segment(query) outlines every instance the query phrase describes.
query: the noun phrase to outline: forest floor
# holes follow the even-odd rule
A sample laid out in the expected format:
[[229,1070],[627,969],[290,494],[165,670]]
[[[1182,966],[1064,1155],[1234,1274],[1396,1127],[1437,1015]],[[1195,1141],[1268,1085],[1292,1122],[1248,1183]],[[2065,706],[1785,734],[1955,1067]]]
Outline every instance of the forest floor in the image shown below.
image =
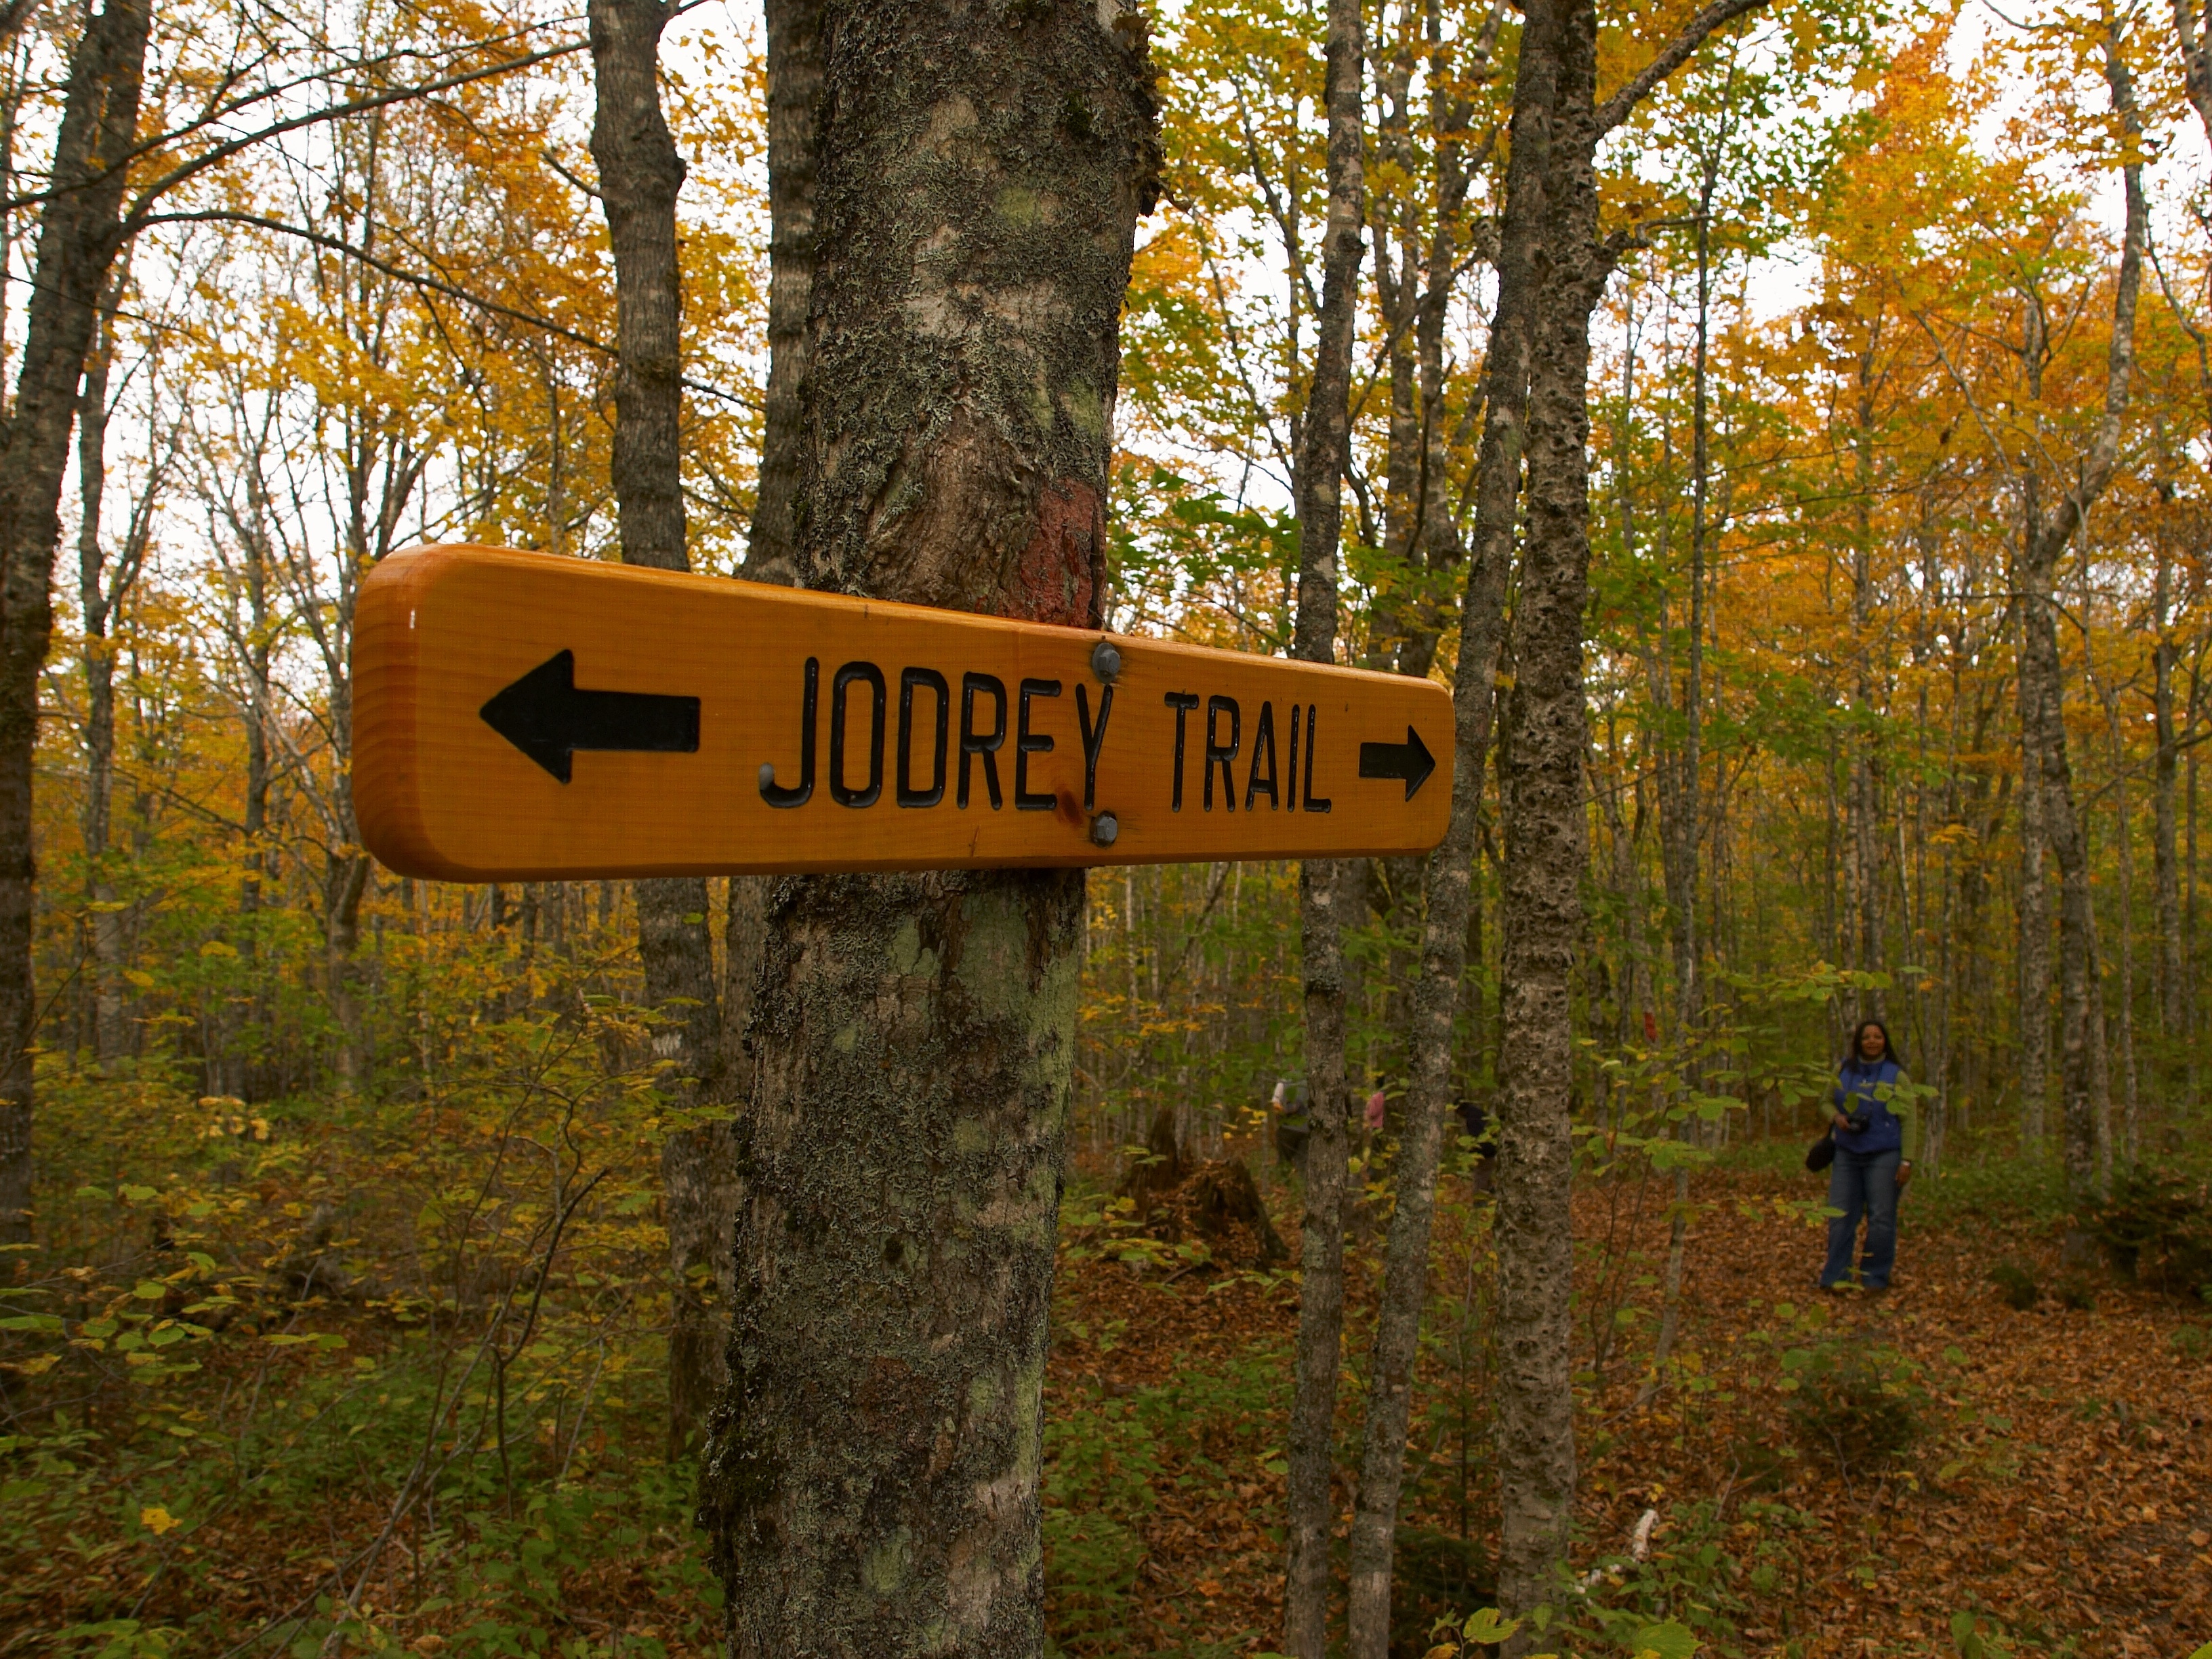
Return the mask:
[[[1577,1199],[1580,1600],[1544,1645],[1579,1659],[1628,1659],[1652,1624],[1686,1626],[1710,1659],[1899,1655],[2188,1659],[2212,1634],[2212,1310],[2093,1271],[2062,1272],[2054,1206],[2020,1168],[1990,1163],[1907,1194],[1897,1289],[1881,1300],[1822,1297],[1811,1285],[1820,1244],[1806,1216],[1820,1193],[1784,1146],[1744,1150],[1694,1182],[1679,1340],[1662,1388],[1644,1403],[1668,1231],[1661,1182],[1586,1183]],[[714,1652],[717,1595],[690,1519],[692,1465],[665,1456],[659,1337],[609,1335],[592,1397],[531,1406],[511,1443],[457,1462],[400,1525],[395,1498],[457,1395],[443,1376],[476,1350],[428,1341],[340,1300],[296,1304],[274,1333],[240,1328],[202,1346],[205,1361],[102,1380],[82,1351],[40,1380],[79,1379],[0,1439],[0,1659],[27,1654],[136,1659],[252,1651],[702,1656]],[[1107,1169],[1070,1182],[1048,1387],[1045,1533],[1051,1642],[1070,1659],[1267,1653],[1280,1632],[1284,1449],[1297,1289],[1284,1264],[1231,1268],[1116,1214]],[[1490,1452],[1489,1200],[1453,1172],[1443,1191],[1400,1550],[1401,1655],[1427,1654],[1437,1620],[1485,1606],[1497,1514]],[[1348,1515],[1379,1237],[1371,1210],[1355,1233],[1338,1451],[1340,1504]],[[1263,1164],[1275,1227],[1296,1248],[1296,1200]],[[2007,1262],[2027,1307],[2009,1306],[1990,1271]]]
[[[1585,1188],[1577,1201],[1583,1352],[1598,1321],[1644,1334],[1605,1375],[1581,1372],[1578,1575],[1596,1570],[1586,1637],[1558,1642],[1568,1652],[1620,1652],[1620,1632],[1670,1617],[1696,1627],[1711,1652],[1818,1658],[1862,1654],[2072,1655],[2184,1659],[2212,1638],[2212,1328],[2202,1304],[2152,1295],[2103,1271],[2062,1273],[2056,1231],[1921,1189],[1906,1194],[1896,1287],[1883,1297],[1821,1296],[1813,1286],[1820,1243],[1800,1210],[1811,1181],[1769,1167],[1701,1176],[1686,1257],[1680,1335],[1668,1386],[1639,1407],[1668,1227],[1661,1204]],[[1068,1653],[1221,1654],[1266,1650],[1280,1631],[1283,1382],[1297,1313],[1288,1280],[1142,1270],[1101,1255],[1064,1272],[1048,1410],[1056,1458],[1053,1628]],[[1479,1370],[1455,1364],[1449,1328],[1481,1314],[1480,1283],[1436,1304],[1409,1491],[1413,1560],[1401,1563],[1401,1599],[1419,1604],[1394,1647],[1422,1655],[1437,1613],[1472,1612],[1486,1581],[1479,1543],[1457,1561],[1437,1540],[1495,1536]],[[1339,1501],[1348,1516],[1364,1338],[1358,1273],[1340,1428]],[[1079,1522],[1118,1518],[1142,1553],[1109,1559]],[[1437,1279],[1449,1278],[1453,1224],[1480,1226],[1484,1200],[1463,1200],[1441,1221]],[[2023,1269],[2042,1291],[2027,1308],[2010,1306],[1990,1276],[2001,1260]],[[1150,1501],[1097,1472],[1133,1458],[1148,1477]],[[1631,1553],[1644,1511],[1656,1511],[1644,1559]]]

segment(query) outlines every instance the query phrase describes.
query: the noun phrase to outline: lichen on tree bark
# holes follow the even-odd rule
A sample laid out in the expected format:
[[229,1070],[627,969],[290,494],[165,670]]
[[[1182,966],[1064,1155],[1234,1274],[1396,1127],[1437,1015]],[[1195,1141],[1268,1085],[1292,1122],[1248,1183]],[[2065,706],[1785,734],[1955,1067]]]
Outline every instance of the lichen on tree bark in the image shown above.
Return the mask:
[[[736,1653],[1033,1655],[1042,1649],[1042,1387],[1084,915],[1078,873],[984,872],[787,879],[769,896],[766,951],[752,1020],[750,1104],[737,1127],[741,1182],[730,1383],[716,1411],[701,1495]],[[1102,617],[1106,491],[1120,314],[1137,221],[1156,190],[1155,114],[1141,15],[1114,5],[854,3],[824,7],[814,274],[794,524],[799,581],[812,587],[1090,627]]]

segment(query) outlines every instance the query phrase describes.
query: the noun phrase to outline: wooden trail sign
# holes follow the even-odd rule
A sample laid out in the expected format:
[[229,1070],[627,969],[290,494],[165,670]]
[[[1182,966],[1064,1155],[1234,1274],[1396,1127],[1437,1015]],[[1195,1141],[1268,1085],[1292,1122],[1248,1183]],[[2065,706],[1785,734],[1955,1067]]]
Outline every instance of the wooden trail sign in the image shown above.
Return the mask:
[[463,881],[706,873],[1051,866],[1419,853],[1442,840],[1451,796],[1452,710],[1449,693],[1432,682],[945,611],[501,550],[443,545],[392,556],[362,585],[356,633],[354,795],[365,844],[399,873]]

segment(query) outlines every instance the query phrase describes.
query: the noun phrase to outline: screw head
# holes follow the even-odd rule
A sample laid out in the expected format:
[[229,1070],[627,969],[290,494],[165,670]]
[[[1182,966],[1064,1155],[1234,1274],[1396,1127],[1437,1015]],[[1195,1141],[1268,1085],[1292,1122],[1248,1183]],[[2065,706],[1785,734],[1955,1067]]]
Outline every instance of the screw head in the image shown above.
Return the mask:
[[1110,683],[1118,676],[1121,664],[1121,653],[1110,641],[1102,639],[1097,642],[1091,656],[1091,663],[1094,674],[1101,682]]
[[1098,813],[1092,820],[1091,836],[1094,843],[1101,847],[1111,847],[1118,838],[1118,822],[1115,814],[1109,811]]

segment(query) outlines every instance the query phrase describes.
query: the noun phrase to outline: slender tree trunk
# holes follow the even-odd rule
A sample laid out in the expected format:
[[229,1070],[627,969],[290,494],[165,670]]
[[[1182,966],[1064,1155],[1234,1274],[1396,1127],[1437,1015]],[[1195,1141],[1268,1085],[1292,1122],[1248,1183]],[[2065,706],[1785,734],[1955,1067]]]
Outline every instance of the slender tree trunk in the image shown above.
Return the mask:
[[[1702,790],[1705,603],[1710,481],[1709,377],[1711,284],[1711,216],[1723,139],[1716,142],[1705,158],[1698,206],[1692,380],[1692,449],[1687,658],[1683,697],[1684,737],[1671,823],[1667,826],[1674,843],[1670,903],[1674,927],[1676,995],[1675,1020],[1684,1091],[1694,1094],[1703,1086],[1697,1040],[1703,1024],[1703,951],[1698,923],[1698,899],[1705,812]],[[1660,1388],[1679,1332],[1681,1292],[1691,1216],[1687,1165],[1674,1170],[1668,1251],[1662,1284],[1662,1310],[1649,1378],[1638,1392],[1639,1403],[1647,1403]],[[1686,1139],[1698,1120],[1686,1115],[1674,1132]]]
[[727,1378],[724,1352],[735,1284],[731,1241],[738,1198],[732,1128],[727,1122],[713,1122],[678,1132],[663,1145],[661,1200],[671,1252],[674,1302],[669,1340],[669,1451],[673,1457],[690,1450]]
[[2116,692],[2109,701],[2108,724],[2112,745],[2112,775],[2117,825],[2118,961],[2119,999],[2118,1017],[2122,1069],[2123,1111],[2120,1152],[2130,1168],[2140,1156],[2140,1097],[2133,1012],[2133,863],[2131,817],[2127,787],[2127,758],[2123,738],[2119,700]]
[[[803,462],[802,385],[809,352],[808,313],[815,269],[813,219],[823,76],[823,0],[769,0],[766,7],[770,234],[769,350],[758,489],[744,577],[787,586],[796,581],[798,538],[792,514]],[[746,1035],[763,951],[771,878],[735,875],[728,880],[724,944],[721,1065],[732,1099],[749,1098],[750,1070]]]
[[[1875,350],[1872,343],[1859,359],[1855,453],[1857,531],[1853,549],[1851,616],[1856,678],[1854,702],[1861,723],[1852,734],[1849,815],[1856,969],[1877,974],[1882,969],[1881,853],[1877,768],[1875,687],[1872,658],[1875,607],[1873,503],[1876,488],[1875,412]],[[1887,1018],[1883,996],[1869,986],[1858,993],[1856,1020]]]
[[111,568],[103,533],[108,394],[121,281],[111,278],[86,367],[78,415],[79,602],[85,642],[81,662],[86,690],[83,739],[86,770],[80,827],[87,869],[88,975],[91,981],[93,1048],[98,1064],[105,1070],[120,1058],[125,1047],[125,995],[123,979],[124,932],[116,884],[108,866],[115,737],[114,652],[111,635],[120,601],[136,571],[129,547]]
[[[2095,1188],[2098,1132],[2091,1028],[2094,994],[2094,924],[2087,847],[2074,789],[2063,709],[2063,682],[2056,629],[2054,593],[2057,562],[2079,531],[2089,507],[2109,483],[2117,463],[2134,367],[2134,327],[2147,221],[2139,163],[2123,167],[2127,220],[2116,290],[2103,418],[2090,453],[2083,457],[2074,486],[2046,514],[2030,471],[2027,477],[2021,593],[2024,646],[2021,664],[2024,747],[2041,799],[2044,833],[2060,870],[2060,978],[2063,1160],[2069,1194],[2078,1204]],[[2106,70],[2115,109],[2131,136],[2141,137],[2132,88],[2116,34],[2106,45]],[[2069,1255],[2085,1254],[2089,1242],[2078,1227],[2068,1236]]]
[[123,160],[134,143],[150,12],[145,0],[112,0],[87,18],[72,52],[52,170],[53,191],[43,210],[15,404],[0,429],[0,1243],[27,1241],[32,1225],[33,1077],[37,995],[33,962],[34,894],[33,793],[40,679],[52,629],[52,581],[60,534],[59,506],[83,366],[93,342],[98,303],[119,246],[118,211],[125,181]]
[[2185,94],[2209,138],[2212,140],[2212,39],[2203,32],[2205,15],[2195,0],[2172,0],[2172,15],[2177,42],[2184,71]]
[[[589,11],[598,102],[592,143],[617,270],[617,356],[612,468],[623,561],[659,569],[689,569],[681,473],[681,278],[677,253],[676,202],[686,171],[663,116],[658,79],[658,43],[668,14],[660,0],[594,0]],[[663,1196],[673,1278],[669,1353],[669,1447],[677,1453],[692,1443],[727,1376],[721,1354],[734,1270],[730,1242],[738,1192],[729,1127],[717,1122],[675,1129],[662,1149]],[[726,1054],[703,877],[646,878],[634,884],[645,1003],[665,1017],[653,1042],[678,1099],[722,1094]]]
[[[2031,700],[2025,732],[2043,819],[2043,836],[2059,868],[2060,1084],[2062,1146],[2069,1192],[2081,1196],[2094,1185],[2094,1129],[2090,1050],[2091,968],[2089,892],[2087,854],[2076,807],[2061,702],[2063,694],[2051,574],[2061,542],[2039,532],[2021,582],[2027,647],[2021,665],[2025,698]],[[2024,1007],[2024,1020],[2036,1011]]]
[[2174,673],[2178,653],[2172,629],[2172,561],[2162,539],[2159,549],[2154,592],[2153,706],[2155,751],[2153,791],[2154,871],[2158,922],[2159,1066],[2156,1099],[2169,1111],[2173,1109],[2177,1063],[2188,1038],[2183,1014],[2185,984],[2177,825],[2178,738],[2174,705]]
[[813,288],[815,188],[823,74],[823,0],[766,0],[769,176],[771,228],[768,335],[770,366],[765,392],[763,445],[756,507],[744,573],[748,579],[788,586],[796,579],[798,540],[792,510],[801,473],[802,388],[808,353],[808,309]]
[[[2020,860],[2016,908],[2018,930],[2016,951],[2018,1075],[2021,1091],[2021,1137],[2025,1152],[2033,1160],[2045,1156],[2051,977],[2050,908],[2045,876],[2046,843],[2044,823],[2047,808],[2033,746],[2040,737],[2039,668],[2030,666],[2028,598],[2020,599],[2021,628],[2017,695],[2021,763]],[[2032,501],[2037,481],[2031,474],[2026,485]]]
[[1387,332],[1384,353],[1389,373],[1383,522],[1379,527],[1382,550],[1403,561],[1404,576],[1377,595],[1366,667],[1387,671],[1402,667],[1417,621],[1420,557],[1425,549],[1421,532],[1422,410],[1419,404],[1415,322],[1421,299],[1410,105],[1414,42],[1410,6],[1397,14],[1395,35],[1376,46],[1375,152],[1395,191],[1370,191],[1378,321]]
[[[588,9],[597,97],[592,145],[617,270],[617,349],[611,468],[623,562],[659,569],[689,569],[681,472],[681,282],[677,248],[676,202],[686,171],[661,112],[657,47],[668,13],[661,0],[594,0]],[[635,883],[645,1000],[666,1018],[653,1043],[682,1095],[719,1088],[721,1051],[718,998],[704,878],[678,876]]]
[[1518,94],[1498,258],[1499,295],[1491,326],[1484,386],[1485,428],[1477,461],[1476,521],[1462,615],[1462,643],[1455,675],[1455,761],[1452,808],[1444,840],[1426,863],[1425,932],[1408,1024],[1410,1075],[1372,1360],[1351,1547],[1349,1638],[1355,1659],[1383,1659],[1389,1650],[1396,1527],[1444,1117],[1451,1104],[1456,1014],[1460,1012],[1471,930],[1477,834],[1490,741],[1504,597],[1513,545],[1527,410],[1529,330],[1542,203],[1543,110],[1532,106],[1525,131]]
[[[1437,185],[1435,222],[1425,253],[1422,294],[1413,319],[1420,415],[1417,564],[1425,571],[1421,599],[1413,611],[1398,664],[1401,672],[1417,678],[1429,675],[1449,611],[1443,586],[1464,555],[1452,508],[1449,457],[1455,434],[1446,428],[1444,347],[1449,306],[1455,290],[1469,177],[1462,148],[1471,109],[1464,88],[1488,76],[1503,9],[1497,6],[1449,75],[1431,74],[1430,125],[1435,140]],[[1442,17],[1438,0],[1426,0],[1425,24],[1431,52],[1442,51]],[[1469,433],[1481,404],[1479,398],[1462,412],[1457,425]]]
[[[246,611],[242,626],[236,627],[240,670],[244,677],[244,727],[246,757],[241,823],[243,848],[240,904],[246,955],[258,968],[261,931],[260,915],[267,861],[268,809],[270,787],[270,725],[273,637],[270,612],[270,579],[265,499],[256,487],[249,495],[251,518],[242,549],[246,566],[242,572]],[[213,1086],[214,1092],[246,1095],[242,1065]],[[257,1019],[258,1011],[251,1006],[240,1012],[246,1021]]]
[[[1310,860],[1300,869],[1300,910],[1304,987],[1304,1050],[1310,1133],[1304,1157],[1305,1200],[1301,1255],[1300,1308],[1288,1453],[1285,1648],[1292,1659],[1324,1659],[1334,1522],[1334,1428],[1343,1316],[1344,1196],[1348,1176],[1345,1065],[1346,990],[1340,910],[1353,866]],[[1337,584],[1342,482],[1349,450],[1349,389],[1363,212],[1363,29],[1359,0],[1329,0],[1326,40],[1328,206],[1323,240],[1323,294],[1315,365],[1301,430],[1297,498],[1301,560],[1293,654],[1309,662],[1333,661],[1338,629]]]
[[[794,878],[776,884],[755,1016],[756,1090],[736,1125],[740,1186],[730,1381],[714,1415],[701,1499],[735,1656],[1035,1656],[1042,1646],[1042,1397],[1060,1158],[1073,1056],[1085,884],[1077,872],[973,872]],[[850,0],[826,7],[811,369],[805,380],[799,573],[807,586],[1087,627],[1098,625],[1121,305],[1139,212],[1150,207],[1158,158],[1142,15],[1083,6],[1007,10],[980,1]]]
[[[743,578],[788,586],[797,579],[797,535],[793,513],[803,460],[802,383],[809,353],[808,314],[815,265],[813,217],[823,87],[823,0],[769,0],[765,8],[770,222],[769,358],[756,506]],[[766,915],[774,878],[734,875],[727,879],[720,995],[720,1068],[722,1091],[733,1103],[749,1097],[750,1065],[746,1030],[766,942]]]
[[2183,1082],[2184,1099],[2195,1103],[2199,1073],[2194,1038],[2197,1026],[2197,1001],[2195,990],[2197,955],[2197,904],[2199,775],[2199,751],[2193,743],[2203,687],[2200,653],[2192,654],[2188,698],[2185,706],[2182,739],[2187,751],[2183,816],[2182,981]]
[[[1547,1600],[1565,1563],[1575,1489],[1571,1310],[1574,950],[1583,935],[1580,888],[1587,861],[1583,769],[1587,740],[1582,644],[1588,573],[1589,318],[1612,270],[1613,257],[1600,238],[1595,150],[1604,135],[1718,26],[1751,9],[1758,0],[1724,0],[1701,11],[1633,81],[1596,106],[1597,21],[1594,0],[1536,0],[1524,12],[1515,112],[1516,148],[1522,142],[1522,100],[1530,102],[1527,141],[1540,149],[1543,191],[1529,368],[1526,537],[1510,639],[1513,675],[1500,737],[1506,842],[1503,908],[1504,998],[1499,1092],[1500,1146],[1497,1183],[1498,1375],[1497,1405],[1501,1529],[1498,1595],[1508,1614],[1527,1613]],[[1526,1624],[1506,1645],[1510,1656],[1529,1652],[1541,1635]]]
[[[1589,319],[1611,265],[1598,245],[1595,149],[1595,11],[1589,0],[1551,0],[1529,9],[1521,47],[1525,80],[1540,14],[1555,14],[1535,52],[1551,59],[1550,129],[1529,390],[1527,530],[1512,623],[1513,685],[1504,701],[1504,1013],[1498,1101],[1501,1128],[1497,1188],[1500,1606],[1518,1617],[1548,1601],[1566,1555],[1576,1481],[1571,1377],[1572,989],[1574,943],[1583,935],[1579,885],[1584,859],[1582,639],[1588,564],[1587,483]],[[1525,1625],[1508,1651],[1528,1652],[1537,1634]]]

